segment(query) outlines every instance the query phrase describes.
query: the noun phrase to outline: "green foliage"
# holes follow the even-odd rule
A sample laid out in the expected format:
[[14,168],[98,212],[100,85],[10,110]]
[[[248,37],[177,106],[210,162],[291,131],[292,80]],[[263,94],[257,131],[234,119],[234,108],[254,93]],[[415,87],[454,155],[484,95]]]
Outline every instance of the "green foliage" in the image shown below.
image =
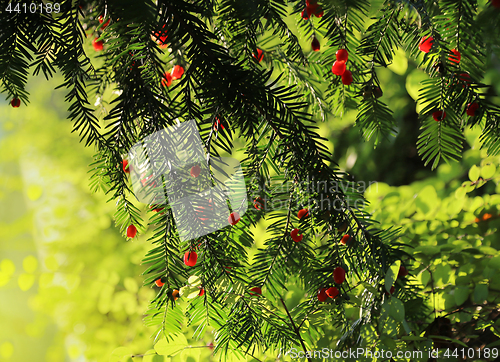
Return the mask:
[[[19,264],[6,257],[0,264],[0,284],[9,286],[15,274],[19,290],[30,292],[38,280],[38,304],[47,314],[76,323],[81,319],[58,307],[70,298],[87,299],[81,314],[98,315],[87,323],[103,334],[88,343],[106,344],[107,356],[116,361],[135,359],[137,349],[145,360],[200,360],[209,354],[188,344],[187,331],[199,340],[214,331],[215,357],[226,361],[284,355],[293,347],[307,352],[321,343],[340,350],[360,346],[377,349],[427,348],[445,343],[478,347],[478,340],[498,341],[494,310],[499,246],[495,237],[498,195],[491,182],[497,178],[497,158],[483,158],[482,163],[468,169],[469,180],[441,160],[460,162],[469,131],[480,133],[481,145],[490,155],[497,155],[500,148],[498,125],[500,111],[493,89],[482,81],[497,43],[481,23],[498,24],[500,14],[488,6],[479,8],[476,1],[324,1],[322,18],[301,19],[305,1],[170,1],[68,1],[62,1],[60,14],[10,12],[0,9],[0,89],[9,99],[18,97],[28,104],[27,75],[43,73],[47,79],[61,75],[59,87],[66,91],[67,115],[81,142],[93,148],[90,176],[90,191],[102,191],[115,205],[114,221],[122,236],[129,225],[135,225],[144,244],[121,243],[109,227],[109,208],[95,206],[105,199],[87,195],[87,187],[60,205],[49,205],[57,219],[64,219],[66,207],[87,200],[93,206],[82,221],[67,226],[69,235],[76,240],[66,246],[61,237],[53,234],[54,246],[66,255],[75,251],[80,258],[57,257],[45,263],[50,270],[38,275],[43,257],[26,256]],[[203,223],[177,224],[169,201],[139,206],[122,163],[131,147],[153,133],[184,120],[195,120],[203,142],[213,183],[217,158],[236,152],[242,156],[250,211],[235,225],[187,242],[179,236],[178,228],[203,228]],[[424,162],[437,170],[437,178],[396,187],[375,183],[366,195],[372,206],[365,209],[365,184],[338,167],[317,122],[337,120],[334,116],[356,111],[355,124],[364,139],[378,146],[398,132],[398,122],[389,99],[390,85],[382,82],[383,69],[400,60],[416,65],[430,78],[419,83],[417,108],[422,126],[416,147]],[[128,321],[132,331],[143,331],[134,317],[144,311],[146,328],[153,327],[154,350],[141,338],[131,344],[123,328],[118,339],[110,337],[102,325]],[[348,86],[330,71],[338,48],[347,49],[354,82]],[[34,183],[24,190],[35,213],[43,208],[43,187]],[[320,53],[309,52],[304,44],[317,35],[327,47]],[[194,268],[181,263],[183,254],[194,250],[200,255]],[[346,281],[336,286],[331,273],[340,265],[348,272]],[[320,303],[317,292],[335,285],[339,294]],[[424,35],[433,37],[431,52],[423,54],[417,46]],[[104,43],[102,54],[93,54],[84,35]],[[158,178],[151,192],[166,198],[166,183]],[[93,252],[84,246],[93,238],[102,240],[99,250]],[[50,226],[38,224],[43,242],[50,240]],[[180,79],[170,79],[174,65],[186,70]],[[474,117],[464,113],[472,101],[480,106]],[[461,51],[461,63],[450,60],[451,48]],[[304,239],[296,243],[289,233],[298,227]],[[99,358],[104,347],[86,352],[89,359]],[[253,208],[252,201],[260,197],[265,205],[261,211]],[[446,110],[447,117],[435,122],[431,114]],[[310,214],[299,221],[296,213],[307,206]],[[400,264],[411,270],[408,276],[401,275]],[[78,236],[79,229],[91,230],[90,235]],[[70,357],[76,359],[81,353],[76,346]],[[111,24],[97,24],[100,14]],[[251,291],[252,286],[262,288],[262,295]],[[144,275],[142,289],[135,276]],[[88,282],[81,278],[90,267]],[[68,334],[70,322],[60,326]],[[254,55],[263,50],[263,62]],[[137,254],[144,255],[140,269]],[[66,275],[59,283],[57,273]],[[47,180],[51,173],[41,170]]]

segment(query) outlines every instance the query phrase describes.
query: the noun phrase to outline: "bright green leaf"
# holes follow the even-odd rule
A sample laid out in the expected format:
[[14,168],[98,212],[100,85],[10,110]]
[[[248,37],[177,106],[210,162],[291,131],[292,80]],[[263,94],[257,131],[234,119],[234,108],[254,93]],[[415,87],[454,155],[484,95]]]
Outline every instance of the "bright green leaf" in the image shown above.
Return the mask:
[[171,333],[155,344],[154,348],[156,352],[160,355],[171,356],[176,354],[188,346],[187,340],[184,334],[180,333]]

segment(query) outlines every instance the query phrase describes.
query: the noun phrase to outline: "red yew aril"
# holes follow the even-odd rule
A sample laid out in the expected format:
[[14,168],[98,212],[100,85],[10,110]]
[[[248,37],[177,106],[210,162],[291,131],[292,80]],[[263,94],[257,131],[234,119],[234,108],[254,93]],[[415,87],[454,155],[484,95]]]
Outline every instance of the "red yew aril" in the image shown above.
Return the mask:
[[205,293],[205,289],[204,288],[200,288],[200,292],[199,292],[198,296],[203,296]]
[[336,284],[342,284],[345,280],[345,271],[342,267],[338,267],[334,269],[333,273],[333,277]]
[[395,288],[394,286],[391,286],[389,294],[386,290],[385,293],[387,295],[391,294],[392,296],[393,292],[394,294]]
[[134,238],[136,236],[137,232],[137,229],[133,224],[128,226],[126,231],[127,235],[127,237],[132,238]]
[[480,107],[478,103],[474,102],[473,103],[469,103],[467,106],[467,110],[466,111],[467,115],[472,117],[475,116],[475,113],[479,108]]
[[427,37],[423,36],[421,40],[419,45],[419,49],[424,52],[428,54],[431,49],[433,44],[433,37]]
[[309,216],[309,212],[307,208],[306,208],[299,210],[299,211],[297,215],[298,219],[300,220],[304,218]]
[[472,80],[469,74],[465,72],[458,74],[458,78],[460,81],[466,83],[462,85],[462,88],[465,88],[465,86],[469,86]]
[[320,45],[319,40],[315,37],[314,36],[311,44],[313,52],[314,51],[319,51],[320,49]]
[[398,273],[397,278],[402,278],[408,275],[408,271],[404,266],[400,266],[399,272]]
[[252,291],[248,293],[251,295],[261,295],[262,293],[262,291],[260,287],[254,287],[249,290]]
[[341,61],[337,60],[338,61],[335,61],[332,67],[332,73],[336,75],[341,76],[346,70],[346,68],[345,61]]
[[128,162],[128,160],[123,160],[122,163],[122,168],[125,173],[130,173]]
[[19,98],[13,98],[10,103],[13,108],[18,108],[20,106],[21,102]]
[[254,200],[254,207],[259,210],[262,210],[264,207],[264,202],[261,197],[258,197],[258,198]]
[[301,16],[304,20],[308,20],[310,17],[307,10],[305,9],[301,12]]
[[172,292],[171,298],[175,301],[179,299],[179,290],[175,289]]
[[95,51],[102,51],[103,49],[103,41],[97,41],[98,38],[95,38],[93,41],[93,46]]
[[178,65],[176,65],[172,70],[170,74],[171,74],[172,80],[180,79],[184,73],[184,69],[182,66]]
[[170,73],[166,72],[163,77],[161,81],[161,85],[164,87],[169,87],[172,83],[172,79],[173,81],[172,75]]
[[492,6],[498,9],[500,9],[500,0],[491,0],[491,2]]
[[352,243],[352,238],[349,234],[345,234],[341,239],[340,243],[344,245],[348,245]]
[[165,48],[167,46],[166,39],[168,38],[166,29],[167,25],[168,24],[163,24],[163,25],[160,31],[155,33],[153,38],[161,48]]
[[184,256],[184,261],[185,265],[190,266],[192,267],[196,265],[197,259],[197,253],[193,251],[189,252],[186,252]]
[[446,118],[446,113],[443,109],[443,111],[436,111],[432,113],[432,116],[434,120],[438,122],[444,120],[442,119]]
[[342,74],[341,78],[344,85],[348,85],[352,84],[353,80],[352,73],[348,70],[344,70],[346,71]]
[[459,64],[461,59],[461,54],[458,50],[454,49],[452,49],[451,52],[454,55],[450,55],[449,60],[452,62],[456,62],[454,63]]
[[256,59],[259,63],[260,62],[263,60],[264,56],[264,54],[262,50],[261,49],[257,49],[257,54],[256,56],[253,52],[252,55],[252,57]]
[[161,287],[165,284],[161,279],[162,278],[158,279],[155,281],[156,286]]
[[215,117],[216,122],[214,124],[214,130],[218,131],[219,127],[222,129],[220,130],[224,130],[224,126],[222,122],[220,121],[218,117]]
[[334,299],[339,295],[339,290],[335,287],[331,287],[326,290],[326,292],[327,296]]
[[195,178],[196,178],[200,175],[201,171],[201,167],[198,165],[196,165],[192,167],[190,171],[190,175]]
[[303,239],[303,235],[302,234],[298,235],[300,231],[299,229],[295,228],[290,233],[290,235],[295,242],[299,242]]
[[[99,23],[102,24],[104,20],[104,16],[102,15],[101,14],[98,18]],[[107,19],[109,20],[103,25],[102,26],[102,30],[104,30],[109,24],[111,19]]]
[[237,212],[233,212],[229,215],[228,220],[229,224],[233,225],[233,226],[239,222],[240,220],[240,214]]
[[348,51],[345,49],[338,49],[336,53],[336,58],[337,60],[347,62],[348,58]]
[[320,302],[325,302],[327,300],[328,296],[326,293],[327,288],[322,288],[318,291],[317,296],[317,297]]

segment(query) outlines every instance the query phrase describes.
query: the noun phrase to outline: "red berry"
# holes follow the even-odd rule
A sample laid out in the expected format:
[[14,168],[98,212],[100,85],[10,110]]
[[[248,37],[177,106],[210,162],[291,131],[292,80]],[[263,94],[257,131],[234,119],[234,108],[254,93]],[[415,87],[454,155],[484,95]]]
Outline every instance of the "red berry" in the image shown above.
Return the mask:
[[424,52],[427,53],[429,52],[433,44],[433,37],[427,37],[423,36],[421,40],[419,45],[419,49]]
[[299,210],[299,211],[297,215],[298,219],[301,220],[301,219],[309,216],[309,213],[307,208],[306,208]]
[[491,3],[493,7],[500,9],[500,0],[492,0]]
[[353,81],[352,73],[348,70],[344,70],[346,71],[341,75],[342,83],[345,85],[350,85]]
[[103,49],[103,41],[97,41],[98,38],[95,38],[93,41],[93,46],[95,51],[102,51]]
[[254,207],[259,210],[262,210],[264,207],[264,200],[263,202],[262,198],[258,197],[258,198],[254,200]]
[[130,173],[128,162],[128,160],[123,160],[122,163],[122,168],[125,173]]
[[320,49],[320,44],[317,38],[315,37],[314,36],[311,44],[313,52],[314,51],[319,51]]
[[154,34],[154,39],[161,48],[163,48],[167,46],[166,41],[167,37],[167,32],[166,30],[167,24],[163,24],[163,25],[160,31],[155,33]]
[[204,288],[200,288],[200,292],[199,292],[198,296],[203,296],[205,293],[205,289]]
[[310,3],[308,6],[306,2],[306,9],[305,9],[309,16],[310,16],[316,13],[319,6],[317,3]]
[[353,239],[349,234],[345,234],[342,238],[340,242],[344,245],[348,245],[352,243]]
[[443,111],[436,111],[432,113],[432,116],[434,120],[438,122],[444,120],[442,119],[446,118],[446,113],[443,109]]
[[338,267],[334,269],[333,273],[333,277],[336,284],[342,284],[345,280],[345,271],[342,267]]
[[321,302],[325,302],[327,300],[328,296],[326,293],[326,289],[328,288],[322,288],[318,291],[317,296],[318,300]]
[[207,347],[212,350],[214,349],[214,344],[211,342],[207,344]]
[[252,52],[252,57],[256,59],[259,63],[260,62],[263,60],[264,56],[264,54],[262,50],[261,49],[257,49],[257,56],[253,53]]
[[13,98],[10,103],[13,108],[18,108],[20,106],[21,102],[19,98]]
[[223,124],[219,119],[218,117],[215,117],[216,122],[214,124],[214,130],[216,130],[216,132],[219,128],[220,127],[222,131],[224,129],[224,125]]
[[186,252],[184,256],[184,261],[185,265],[190,266],[192,267],[196,265],[197,259],[197,253],[193,251],[189,252]]
[[316,5],[317,5],[317,0],[306,0],[306,7],[310,7]]
[[164,76],[161,81],[161,85],[164,87],[169,87],[172,83],[172,81],[173,79],[171,74],[167,72],[167,73],[164,74]]
[[461,59],[461,54],[458,50],[454,49],[452,49],[451,52],[454,55],[450,55],[449,60],[452,62],[456,62],[454,63],[459,64]]
[[465,72],[458,74],[458,76],[459,80],[466,83],[461,87],[465,88],[466,84],[468,86],[471,82],[471,78],[469,74]]
[[262,291],[260,287],[254,287],[249,290],[252,291],[248,294],[253,295],[258,295],[256,294],[261,295],[262,293]]
[[480,107],[478,103],[474,102],[473,103],[469,103],[467,106],[467,110],[466,111],[467,115],[471,116],[471,117],[475,116],[475,113],[479,107]]
[[237,212],[233,212],[229,215],[228,220],[229,224],[233,225],[237,224],[240,220],[240,214]]
[[334,299],[338,296],[339,292],[339,290],[335,287],[331,287],[326,290],[326,292],[327,296]]
[[172,80],[180,79],[184,73],[184,69],[182,66],[178,65],[176,65],[172,70],[170,74],[171,74]]
[[159,287],[161,287],[166,283],[162,282],[161,277],[159,280],[158,278],[155,282],[155,284]]
[[345,61],[337,61],[339,60],[335,61],[332,67],[332,73],[336,75],[341,76],[346,70],[346,68]]
[[[104,16],[102,15],[101,14],[98,18],[99,23],[101,23],[102,24],[104,20]],[[111,19],[107,19],[109,20],[102,26],[102,30],[104,30],[109,24]]]
[[398,273],[397,278],[402,278],[408,275],[408,271],[404,266],[400,266],[399,272]]
[[299,242],[303,239],[303,235],[302,234],[298,235],[300,231],[300,230],[296,228],[291,231],[290,235],[295,242]]
[[172,292],[172,296],[171,296],[174,301],[177,301],[175,300],[179,299],[179,290],[175,289]]
[[386,290],[385,293],[386,295],[393,294],[395,290],[395,287],[393,286],[391,286],[389,294]]
[[196,165],[191,168],[190,173],[192,177],[196,178],[200,175],[201,171],[201,167],[198,165]]
[[133,224],[128,226],[126,231],[127,235],[127,237],[132,238],[134,238],[136,236],[137,232],[137,229]]
[[338,49],[336,53],[336,58],[338,61],[342,61],[347,62],[348,58],[348,51],[345,49]]
[[308,20],[310,16],[309,15],[306,9],[305,9],[301,12],[301,16],[304,20]]

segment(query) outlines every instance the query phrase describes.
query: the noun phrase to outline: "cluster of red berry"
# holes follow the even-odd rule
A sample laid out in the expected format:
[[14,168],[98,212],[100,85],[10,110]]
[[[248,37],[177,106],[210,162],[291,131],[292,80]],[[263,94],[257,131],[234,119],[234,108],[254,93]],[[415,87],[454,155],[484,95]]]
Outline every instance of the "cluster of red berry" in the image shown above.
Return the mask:
[[339,49],[336,53],[336,59],[337,59],[334,63],[332,67],[332,73],[338,76],[341,76],[342,82],[345,85],[350,85],[353,81],[353,77],[351,71],[346,69],[346,63],[348,59],[348,53],[346,49]]
[[[320,289],[317,294],[317,297],[320,302],[325,302],[329,298],[336,299],[339,294],[339,290],[336,286],[332,286],[327,288],[325,287]],[[333,272],[333,277],[335,284],[340,286],[345,280],[346,274],[345,270],[341,267],[336,267]]]
[[[299,242],[303,239],[303,235],[301,233],[299,236],[300,230],[301,229],[295,228],[290,232],[290,235],[293,241],[295,242]],[[309,216],[309,212],[307,208],[306,208],[299,210],[299,211],[297,215],[298,219],[300,220],[304,219]]]
[[[432,47],[434,40],[432,36],[423,36],[419,44],[419,50],[425,53],[429,53]],[[466,114],[471,117],[473,117],[476,115],[476,111],[481,107],[477,102],[472,102],[467,105],[466,110]],[[461,60],[461,55],[460,51],[456,49],[452,49],[448,58],[450,62],[456,63],[458,65]],[[463,87],[471,83],[471,78],[469,74],[465,72],[458,74],[457,79],[461,82]],[[432,113],[432,116],[435,121],[439,122],[446,118],[446,114],[445,110],[437,110]],[[442,63],[438,63],[438,72],[443,73],[442,69],[443,69]]]

